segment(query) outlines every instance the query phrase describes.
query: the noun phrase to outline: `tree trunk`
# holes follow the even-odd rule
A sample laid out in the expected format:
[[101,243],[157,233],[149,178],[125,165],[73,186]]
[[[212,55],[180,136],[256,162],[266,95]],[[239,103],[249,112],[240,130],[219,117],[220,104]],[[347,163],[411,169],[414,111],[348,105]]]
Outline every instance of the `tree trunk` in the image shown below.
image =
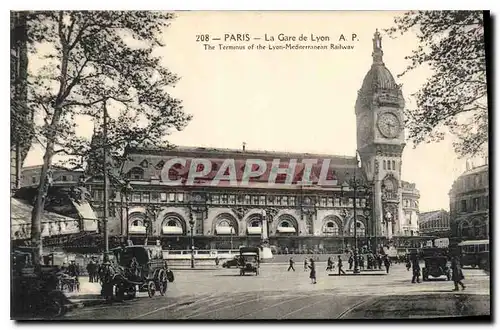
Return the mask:
[[42,255],[41,219],[41,217],[44,210],[45,199],[48,188],[48,177],[47,175],[52,161],[54,144],[52,141],[48,141],[46,150],[43,158],[44,160],[40,176],[40,181],[34,206],[32,211],[31,224],[31,240],[32,244],[35,249],[33,257],[33,263],[36,265],[41,263]]
[[41,264],[42,254],[41,220],[41,216],[44,210],[45,199],[49,188],[48,175],[54,153],[54,146],[56,139],[55,132],[56,132],[55,128],[59,123],[62,112],[62,108],[56,106],[49,130],[51,133],[47,138],[47,145],[43,159],[44,159],[40,176],[40,181],[34,206],[32,211],[31,226],[31,238],[32,246],[36,248],[34,252],[33,261],[34,264]]

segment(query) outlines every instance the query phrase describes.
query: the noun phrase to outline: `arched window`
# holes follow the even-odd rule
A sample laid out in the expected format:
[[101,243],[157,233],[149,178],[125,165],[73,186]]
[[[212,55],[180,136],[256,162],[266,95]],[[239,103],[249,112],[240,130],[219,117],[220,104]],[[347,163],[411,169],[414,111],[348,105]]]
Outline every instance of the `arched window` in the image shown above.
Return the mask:
[[132,222],[132,226],[143,226],[143,221],[141,220],[136,220]]
[[470,229],[471,229],[469,223],[466,221],[465,221],[461,223],[460,228],[460,236],[465,237],[471,236],[469,235],[471,234]]
[[324,226],[323,232],[328,235],[335,236],[339,236],[339,229],[337,224],[333,221],[329,221],[328,223],[327,221],[325,228]]
[[387,169],[386,160],[383,160],[383,169],[386,170]]
[[479,238],[486,235],[485,224],[484,224],[479,220],[475,220],[473,226],[473,233],[476,238]]
[[253,220],[252,222],[251,220],[250,227],[260,227],[260,221],[258,220]]
[[231,222],[229,220],[225,219],[221,220],[220,220],[218,224],[219,227],[231,227]]
[[130,179],[137,180],[142,180],[144,177],[144,170],[138,167],[134,167],[128,172],[128,176]]
[[[357,236],[365,236],[366,234],[365,226],[362,222],[358,220],[356,224],[356,232]],[[350,230],[350,234],[353,235],[354,235],[354,220],[351,224]]]

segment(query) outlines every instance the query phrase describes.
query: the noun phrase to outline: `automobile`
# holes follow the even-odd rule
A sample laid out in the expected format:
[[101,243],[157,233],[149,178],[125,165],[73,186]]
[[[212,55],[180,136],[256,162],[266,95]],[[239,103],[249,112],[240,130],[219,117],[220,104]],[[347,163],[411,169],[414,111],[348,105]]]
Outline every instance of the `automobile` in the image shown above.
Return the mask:
[[247,273],[255,273],[255,275],[259,275],[260,261],[260,252],[259,248],[245,247],[240,249],[240,261],[239,265],[240,269],[240,276],[244,276]]
[[452,273],[447,256],[431,256],[429,257],[424,257],[425,266],[422,270],[423,281],[427,281],[430,276],[436,278],[438,278],[442,276],[446,276],[447,280],[451,280],[452,276]]
[[223,268],[239,267],[239,261],[240,257],[239,256],[235,256],[233,259],[225,261],[222,265]]

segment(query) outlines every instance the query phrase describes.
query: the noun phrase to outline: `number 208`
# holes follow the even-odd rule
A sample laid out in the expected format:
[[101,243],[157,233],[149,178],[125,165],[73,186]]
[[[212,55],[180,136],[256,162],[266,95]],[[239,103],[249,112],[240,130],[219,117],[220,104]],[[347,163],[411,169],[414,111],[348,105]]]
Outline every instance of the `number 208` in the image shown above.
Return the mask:
[[206,42],[210,41],[210,38],[208,34],[204,34],[206,35],[196,35],[196,41],[199,42]]

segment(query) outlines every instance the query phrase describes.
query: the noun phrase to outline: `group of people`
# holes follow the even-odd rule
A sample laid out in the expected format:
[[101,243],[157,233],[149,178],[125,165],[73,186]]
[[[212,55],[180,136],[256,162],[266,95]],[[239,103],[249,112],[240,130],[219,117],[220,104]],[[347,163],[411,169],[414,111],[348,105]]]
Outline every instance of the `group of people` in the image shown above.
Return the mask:
[[102,277],[100,275],[104,266],[103,263],[99,263],[96,258],[92,258],[87,265],[87,271],[90,284],[91,283],[99,283],[101,279],[100,277]]
[[[464,277],[460,262],[460,258],[457,256],[451,256],[451,271],[452,273],[451,278],[454,283],[454,287],[453,291],[458,291],[460,286],[464,291],[466,287],[463,283]],[[420,283],[421,270],[420,265],[420,261],[417,255],[409,256],[406,266],[408,271],[412,268],[412,283]]]
[[[368,269],[377,269],[375,268],[381,269],[383,263],[388,274],[391,263],[390,259],[385,255],[381,256],[377,254],[374,256],[370,254],[367,256],[368,264]],[[315,260],[312,258],[304,258],[304,272],[309,271],[310,273],[310,278],[313,284],[316,284],[316,269]],[[343,268],[343,262],[342,258],[339,254],[337,257],[337,267],[339,275],[344,275],[346,274]],[[335,267],[335,264],[331,256],[327,261],[327,266],[326,271],[333,271]],[[287,271],[295,271],[294,264],[295,266],[295,262],[292,256],[289,260],[289,266]],[[349,269],[352,270],[354,263],[354,256],[355,255],[351,254],[348,259]],[[358,262],[361,268],[364,269],[364,258],[362,255],[358,255]]]

